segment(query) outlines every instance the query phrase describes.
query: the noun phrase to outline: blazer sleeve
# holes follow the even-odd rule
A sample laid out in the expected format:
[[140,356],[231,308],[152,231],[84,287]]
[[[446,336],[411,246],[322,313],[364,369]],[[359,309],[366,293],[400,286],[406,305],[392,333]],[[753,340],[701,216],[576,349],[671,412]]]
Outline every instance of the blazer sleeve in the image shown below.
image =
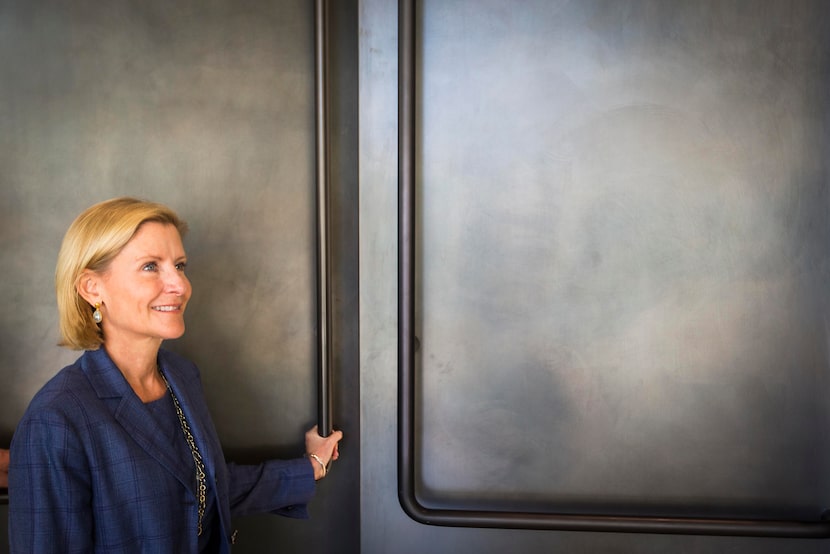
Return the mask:
[[258,465],[239,465],[228,463],[229,494],[231,514],[235,516],[252,514],[271,513],[294,518],[309,518],[307,504],[314,495],[315,485],[313,468],[307,459],[299,458],[291,460],[271,460]]
[[92,518],[90,472],[81,445],[77,444],[77,432],[62,414],[52,411],[42,411],[36,416],[22,421],[12,439],[9,479],[9,529],[10,549],[11,553],[64,553],[89,552],[93,549],[94,534]]

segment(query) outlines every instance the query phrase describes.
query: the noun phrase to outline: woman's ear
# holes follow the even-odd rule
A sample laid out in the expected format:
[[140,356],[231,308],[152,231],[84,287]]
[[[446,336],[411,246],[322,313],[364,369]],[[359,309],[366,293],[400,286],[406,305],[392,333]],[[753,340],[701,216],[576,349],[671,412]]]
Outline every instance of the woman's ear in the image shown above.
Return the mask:
[[80,276],[76,285],[76,289],[79,295],[92,306],[101,303],[99,288],[99,275],[90,270],[85,270]]

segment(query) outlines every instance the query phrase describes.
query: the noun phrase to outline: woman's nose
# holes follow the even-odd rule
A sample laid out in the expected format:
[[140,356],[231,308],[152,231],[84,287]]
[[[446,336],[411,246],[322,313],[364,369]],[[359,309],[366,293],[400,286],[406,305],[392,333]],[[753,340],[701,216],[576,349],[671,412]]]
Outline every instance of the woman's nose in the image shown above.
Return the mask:
[[166,292],[174,293],[178,296],[184,295],[188,287],[189,281],[183,272],[175,268],[165,273],[165,288]]

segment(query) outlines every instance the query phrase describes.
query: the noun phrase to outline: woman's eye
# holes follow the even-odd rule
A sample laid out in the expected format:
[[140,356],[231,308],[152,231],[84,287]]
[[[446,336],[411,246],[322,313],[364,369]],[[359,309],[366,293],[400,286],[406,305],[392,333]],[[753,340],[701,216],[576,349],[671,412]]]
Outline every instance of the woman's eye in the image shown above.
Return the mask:
[[143,272],[144,271],[154,271],[157,269],[157,265],[154,261],[146,264],[142,267]]
[[187,267],[187,263],[185,262],[181,262],[175,265],[176,269],[183,272],[186,268]]

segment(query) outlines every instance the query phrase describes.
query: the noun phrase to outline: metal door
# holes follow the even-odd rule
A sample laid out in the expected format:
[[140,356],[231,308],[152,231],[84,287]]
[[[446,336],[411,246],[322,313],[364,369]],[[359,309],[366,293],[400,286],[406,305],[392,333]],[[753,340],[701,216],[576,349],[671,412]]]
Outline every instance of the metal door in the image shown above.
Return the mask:
[[[827,169],[827,34],[830,11],[820,0],[716,2],[424,0],[416,4],[414,126],[414,201],[414,297],[402,298],[398,280],[399,14],[395,1],[332,2],[331,149],[335,424],[348,432],[336,475],[322,483],[308,523],[263,516],[239,519],[240,552],[655,552],[826,553],[828,540],[516,528],[499,521],[484,529],[454,516],[471,512],[801,520],[817,523],[830,498],[826,473],[830,420],[827,318],[830,239]],[[168,202],[192,224],[187,242],[194,291],[185,338],[170,345],[200,364],[214,417],[230,458],[298,455],[300,433],[316,419],[314,15],[311,1],[147,2],[1,2],[0,9],[0,183],[5,296],[0,371],[0,443],[7,443],[28,399],[49,376],[75,356],[58,348],[51,276],[61,234],[77,212],[98,199],[129,193]],[[399,344],[414,351],[413,382],[399,388]],[[412,333],[399,337],[399,304],[412,300],[415,311]],[[426,511],[410,515],[412,496]]]
[[[0,233],[5,276],[0,285],[8,304],[1,319],[0,446],[6,446],[31,396],[49,377],[79,354],[59,349],[52,278],[62,233],[83,208],[111,196],[132,195],[168,203],[188,221],[191,231],[185,240],[194,292],[186,318],[188,329],[183,338],[166,345],[198,363],[216,425],[229,458],[243,463],[268,456],[289,457],[303,455],[302,434],[317,421],[317,318],[315,90],[315,4],[307,1],[180,2],[119,0],[111,2],[0,2]],[[356,120],[356,4],[338,2],[328,13],[332,99],[329,105],[330,226],[332,320],[330,341],[335,349],[334,424],[350,435],[331,478],[320,483],[308,523],[267,516],[238,518],[238,552],[327,552],[356,551],[359,533],[358,484],[356,250],[356,152],[353,146]],[[6,524],[2,524],[1,551],[7,550]]]
[[[416,2],[412,27],[395,25],[401,15],[382,1],[363,6],[361,57],[361,161],[362,266],[362,395],[386,399],[363,410],[364,448],[375,451],[398,439],[397,457],[363,458],[365,472],[377,471],[385,479],[363,484],[363,547],[371,552],[497,552],[516,551],[619,552],[826,552],[826,539],[721,537],[716,534],[826,536],[830,485],[823,470],[830,453],[827,338],[829,225],[826,168],[827,8],[821,2],[422,2]],[[392,236],[388,213],[399,213],[399,243]],[[393,363],[405,366],[398,380],[380,370]],[[378,325],[397,314],[400,334]],[[411,31],[415,46],[395,59],[388,53],[406,47]],[[397,76],[415,85],[397,95]],[[398,159],[384,155],[392,144],[403,148]],[[399,280],[377,291],[368,282],[387,283],[394,274]]]

